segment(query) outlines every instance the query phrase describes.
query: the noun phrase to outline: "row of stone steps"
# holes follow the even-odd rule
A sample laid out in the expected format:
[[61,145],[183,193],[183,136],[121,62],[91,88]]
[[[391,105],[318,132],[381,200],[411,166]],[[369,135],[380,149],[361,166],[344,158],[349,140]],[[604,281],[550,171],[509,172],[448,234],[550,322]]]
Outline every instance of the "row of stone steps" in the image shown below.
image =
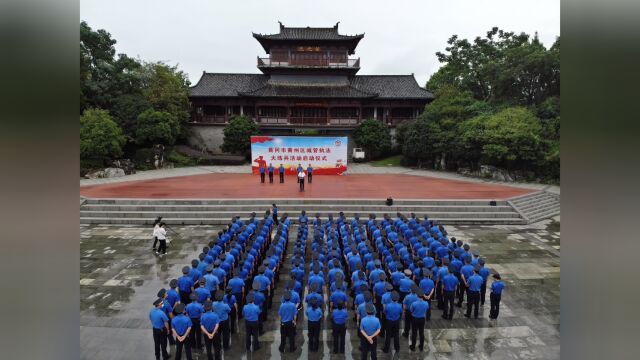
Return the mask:
[[[397,211],[406,214],[413,212],[422,219],[426,214],[430,219],[436,220],[443,224],[524,224],[522,217],[507,201],[497,201],[495,206],[491,205],[488,200],[400,200],[394,201],[393,206],[386,206],[383,200],[377,199],[353,200],[355,199],[318,200],[277,199],[280,215],[287,212],[295,224],[301,210],[305,210],[311,219],[318,212],[324,220],[330,213],[336,218],[342,210],[348,218],[358,213],[363,221],[372,213],[381,219],[385,213],[395,218]],[[227,224],[235,214],[245,218],[254,210],[259,217],[272,205],[263,199],[217,200],[167,200],[113,199],[86,199],[80,207],[80,222],[87,224],[151,224],[156,217],[161,216],[167,224],[200,225],[210,224],[214,225]]]
[[544,191],[530,194],[509,200],[511,204],[528,223],[534,223],[560,214],[560,199],[559,195]]

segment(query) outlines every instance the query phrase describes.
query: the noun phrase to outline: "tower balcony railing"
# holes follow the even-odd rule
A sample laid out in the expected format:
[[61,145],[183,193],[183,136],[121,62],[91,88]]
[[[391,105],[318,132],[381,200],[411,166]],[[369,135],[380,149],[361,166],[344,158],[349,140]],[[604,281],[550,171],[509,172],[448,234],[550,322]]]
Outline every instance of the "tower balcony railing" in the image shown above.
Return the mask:
[[339,62],[329,59],[291,59],[283,61],[274,61],[270,58],[265,58],[257,57],[258,67],[269,67],[273,68],[278,67],[278,68],[309,67],[336,68],[360,68],[360,58],[348,59],[345,61]]

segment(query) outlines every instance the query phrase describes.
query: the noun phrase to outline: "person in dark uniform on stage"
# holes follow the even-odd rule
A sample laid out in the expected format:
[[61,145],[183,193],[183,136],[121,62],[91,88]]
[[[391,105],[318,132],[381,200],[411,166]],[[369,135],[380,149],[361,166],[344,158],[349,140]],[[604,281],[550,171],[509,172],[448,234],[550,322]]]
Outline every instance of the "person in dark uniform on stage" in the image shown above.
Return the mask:
[[269,183],[273,183],[274,169],[273,165],[270,163],[268,168],[269,182]]
[[150,311],[149,316],[152,325],[153,331],[154,348],[155,352],[155,358],[159,360],[162,352],[162,359],[167,360],[170,355],[167,351],[167,334],[169,330],[169,319],[165,312],[162,310],[164,301],[159,298],[153,302],[154,308]]
[[264,166],[260,166],[259,169],[261,181],[261,183],[264,183],[265,181],[265,176],[266,168]]
[[284,177],[285,169],[283,165],[284,164],[280,164],[280,166],[278,170],[279,174],[279,177],[280,183],[284,183]]
[[312,182],[312,177],[313,169],[311,165],[312,164],[309,164],[307,170],[308,179],[308,183],[311,184]]

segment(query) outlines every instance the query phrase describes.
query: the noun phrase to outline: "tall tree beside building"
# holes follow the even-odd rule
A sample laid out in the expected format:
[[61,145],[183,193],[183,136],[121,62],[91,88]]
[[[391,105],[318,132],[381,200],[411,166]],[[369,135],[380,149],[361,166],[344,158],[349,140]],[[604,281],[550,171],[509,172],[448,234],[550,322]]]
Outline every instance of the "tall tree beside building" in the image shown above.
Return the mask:
[[260,131],[259,126],[251,119],[245,116],[233,116],[223,130],[224,135],[223,144],[220,146],[223,152],[242,155],[246,156],[250,155],[251,144],[250,143],[250,136],[259,135]]
[[112,119],[107,111],[99,109],[86,109],[80,118],[80,155],[83,160],[103,162],[110,159],[118,157],[122,155],[122,147],[125,143],[125,139],[120,128]]
[[384,155],[391,150],[391,136],[389,128],[381,121],[373,119],[369,119],[362,121],[362,123],[356,127],[353,133],[353,138],[356,144],[365,149],[366,155],[369,159],[374,159]]

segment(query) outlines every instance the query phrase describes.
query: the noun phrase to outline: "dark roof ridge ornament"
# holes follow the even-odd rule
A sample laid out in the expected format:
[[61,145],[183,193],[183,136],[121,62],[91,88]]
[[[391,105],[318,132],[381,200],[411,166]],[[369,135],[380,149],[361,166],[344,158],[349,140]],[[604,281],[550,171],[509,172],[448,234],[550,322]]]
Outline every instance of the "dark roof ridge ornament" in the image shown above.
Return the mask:
[[281,21],[278,21],[280,28],[281,32],[285,27]]
[[335,24],[334,29],[338,30],[338,28],[340,21],[339,21]]

